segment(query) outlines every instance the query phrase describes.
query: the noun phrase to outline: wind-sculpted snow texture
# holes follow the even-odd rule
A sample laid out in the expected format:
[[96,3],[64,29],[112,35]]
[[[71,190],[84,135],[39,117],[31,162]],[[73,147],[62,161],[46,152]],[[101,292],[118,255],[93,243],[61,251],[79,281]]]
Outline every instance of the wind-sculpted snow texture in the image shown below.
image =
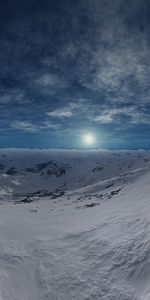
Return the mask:
[[84,151],[16,150],[0,150],[0,187],[1,192],[0,207],[0,300],[109,300],[150,300],[150,153],[145,151]]

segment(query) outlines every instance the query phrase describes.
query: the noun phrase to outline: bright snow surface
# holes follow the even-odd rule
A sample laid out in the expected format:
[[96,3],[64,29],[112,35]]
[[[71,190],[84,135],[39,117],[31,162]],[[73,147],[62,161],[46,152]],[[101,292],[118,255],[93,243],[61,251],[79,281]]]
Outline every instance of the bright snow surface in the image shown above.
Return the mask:
[[0,300],[117,300],[150,300],[150,153],[145,151],[92,151],[88,152],[78,151],[18,150],[0,150],[0,157],[0,240]]

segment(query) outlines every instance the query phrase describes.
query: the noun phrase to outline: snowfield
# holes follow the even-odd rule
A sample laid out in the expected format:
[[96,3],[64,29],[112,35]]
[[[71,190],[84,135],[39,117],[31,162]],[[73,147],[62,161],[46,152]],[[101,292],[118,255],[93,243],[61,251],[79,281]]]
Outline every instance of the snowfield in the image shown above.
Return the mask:
[[150,300],[150,152],[141,150],[137,151],[88,151],[32,150],[5,150],[0,150],[0,300]]

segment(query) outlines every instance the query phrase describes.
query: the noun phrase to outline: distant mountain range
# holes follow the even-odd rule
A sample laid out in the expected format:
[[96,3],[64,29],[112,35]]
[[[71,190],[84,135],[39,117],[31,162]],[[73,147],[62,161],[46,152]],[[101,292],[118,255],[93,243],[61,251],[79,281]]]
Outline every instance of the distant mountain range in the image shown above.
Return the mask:
[[[26,150],[20,149],[10,150],[4,149],[6,150],[0,150],[0,201],[28,201],[28,202],[45,197],[51,199],[59,197],[65,194],[68,195],[72,193],[82,195],[83,190],[84,195],[93,193],[98,190],[111,190],[111,187],[119,185],[119,189],[122,189],[125,184],[150,168],[150,152],[141,150],[137,151],[102,151],[94,150],[96,151],[46,150]],[[111,198],[111,194],[107,196]]]

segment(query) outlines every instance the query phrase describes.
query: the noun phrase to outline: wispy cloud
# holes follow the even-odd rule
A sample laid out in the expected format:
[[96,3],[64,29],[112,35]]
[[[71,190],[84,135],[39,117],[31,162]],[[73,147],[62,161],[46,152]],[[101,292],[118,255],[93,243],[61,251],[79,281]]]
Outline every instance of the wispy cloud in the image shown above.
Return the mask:
[[15,129],[23,131],[30,133],[34,133],[38,132],[38,128],[39,129],[37,125],[33,124],[32,122],[24,121],[14,121],[11,125],[12,128]]
[[[47,111],[46,114],[46,115],[50,117],[55,118],[61,119],[70,118],[74,116],[79,116],[79,114],[82,114],[87,113],[87,109],[89,106],[88,100],[86,99],[81,98],[74,101],[70,101],[67,106],[63,106],[51,111]],[[90,102],[91,104],[91,101]]]
[[95,122],[98,124],[108,124],[112,123],[114,124],[121,123],[119,124],[123,123],[123,117],[127,117],[128,119],[128,124],[123,124],[129,126],[129,124],[136,125],[150,125],[150,122],[149,115],[144,108],[144,110],[139,110],[138,106],[131,106],[129,107],[125,107],[110,109],[109,108],[105,109],[99,114],[95,114],[95,116],[91,115],[89,117],[90,120]]
[[55,124],[51,122],[48,120],[47,120],[42,123],[44,124],[39,127],[42,129],[52,129],[57,130],[61,129],[61,124],[56,124],[55,122]]
[[63,89],[65,88],[67,84],[66,81],[57,74],[53,74],[49,72],[46,72],[36,78],[35,81],[35,87],[38,88],[42,89],[42,91],[46,93],[48,92],[53,94],[58,89]]
[[62,127],[61,126],[60,124],[55,124],[46,120],[47,121],[45,121],[41,124],[34,124],[33,122],[25,121],[16,121],[12,122],[11,127],[13,129],[15,129],[23,131],[29,133],[38,133],[40,131],[48,129],[57,130],[58,130]]
[[31,101],[27,98],[23,89],[16,88],[12,88],[14,89],[11,89],[11,91],[6,91],[1,95],[0,96],[0,104],[6,105],[9,104],[29,104],[30,102]]
[[67,109],[62,109],[64,110],[60,109],[57,109],[59,110],[56,110],[49,112],[46,113],[47,116],[57,118],[69,118],[73,116],[73,112]]
[[76,110],[80,105],[81,108],[82,104],[77,102],[72,102],[67,105],[69,106],[65,106],[61,108],[58,108],[58,109],[46,112],[46,115],[50,117],[63,119],[66,118],[70,118],[75,114]]

